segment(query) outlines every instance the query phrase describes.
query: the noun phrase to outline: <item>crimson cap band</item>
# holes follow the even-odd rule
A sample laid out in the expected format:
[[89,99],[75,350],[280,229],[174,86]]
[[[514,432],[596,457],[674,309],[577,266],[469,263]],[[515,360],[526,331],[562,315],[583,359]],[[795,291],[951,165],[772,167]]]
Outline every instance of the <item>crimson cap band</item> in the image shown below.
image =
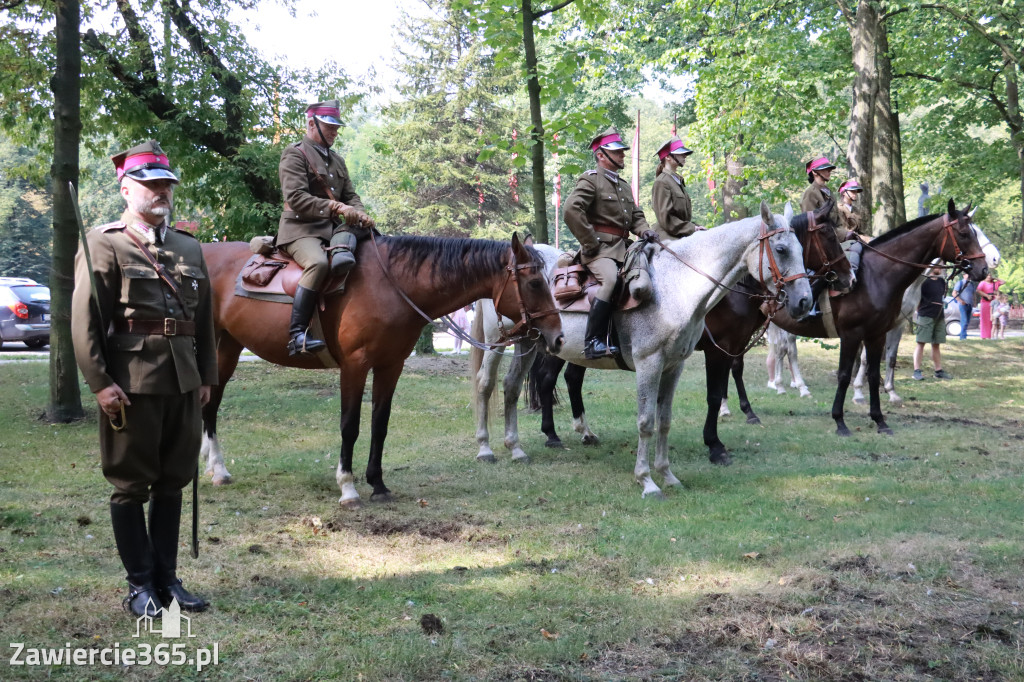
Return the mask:
[[327,101],[310,104],[307,108],[306,112],[307,120],[315,118],[319,121],[328,124],[338,126],[342,125],[340,118],[340,105],[338,100],[327,100]]
[[592,140],[590,146],[595,153],[598,149],[617,150],[625,150],[631,148],[623,142],[615,127],[610,127]]
[[693,150],[686,148],[683,142],[678,137],[673,137],[663,144],[656,153],[660,161],[663,160],[670,154],[677,155],[688,155],[693,153]]
[[863,188],[861,187],[856,179],[850,179],[842,184],[838,191],[841,193],[847,191],[858,192],[862,192]]
[[806,164],[806,172],[810,173],[810,172],[835,169],[837,166],[832,165],[827,157],[821,157],[811,161]]
[[175,183],[180,181],[172,172],[167,156],[160,147],[158,141],[150,140],[111,157],[116,169],[117,177],[120,182],[126,176],[141,182],[161,180],[169,180]]

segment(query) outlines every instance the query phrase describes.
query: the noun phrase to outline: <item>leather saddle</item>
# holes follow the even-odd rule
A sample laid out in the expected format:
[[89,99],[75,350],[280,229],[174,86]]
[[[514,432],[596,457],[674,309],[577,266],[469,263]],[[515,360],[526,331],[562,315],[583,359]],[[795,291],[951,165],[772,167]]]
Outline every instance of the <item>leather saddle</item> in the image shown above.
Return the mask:
[[[235,295],[263,300],[292,303],[303,269],[294,259],[283,251],[276,248],[267,255],[253,254],[242,267],[236,280]],[[321,297],[344,291],[348,273],[341,276],[330,275],[320,291]]]
[[[563,312],[574,312],[589,313],[599,287],[598,283],[588,269],[582,264],[571,264],[564,267],[559,267],[554,270],[552,281],[552,292],[559,310]],[[636,308],[645,303],[632,297],[628,286],[620,286],[620,293],[615,302],[615,309],[623,311]]]

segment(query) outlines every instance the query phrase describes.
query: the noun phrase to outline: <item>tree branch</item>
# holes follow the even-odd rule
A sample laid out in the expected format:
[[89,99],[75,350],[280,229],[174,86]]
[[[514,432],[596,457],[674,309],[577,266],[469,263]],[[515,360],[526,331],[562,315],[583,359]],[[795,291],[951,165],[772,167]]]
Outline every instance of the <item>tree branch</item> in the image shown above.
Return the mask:
[[965,88],[981,93],[999,112],[1001,116],[1014,133],[1020,132],[1020,125],[1012,117],[1005,103],[1000,100],[994,88],[995,76],[992,83],[988,86],[979,85],[972,82],[955,79],[947,79],[915,72],[903,72],[898,74],[894,74],[894,78],[907,77],[938,83],[950,82]]
[[25,0],[3,0],[0,4],[0,10],[8,10],[16,8],[23,4],[24,4]]
[[934,9],[948,14],[964,22],[977,32],[980,36],[1000,49],[1005,58],[1011,61],[1019,67],[1021,66],[1021,55],[1015,53],[1013,46],[997,36],[993,35],[980,23],[965,13],[945,5],[939,4],[921,4],[920,9]]
[[835,0],[842,14],[847,22],[852,25],[855,21],[855,15],[845,0]]
[[116,4],[119,12],[123,18],[130,38],[139,51],[142,68],[141,77],[147,86],[154,89],[159,87],[155,57],[146,32],[142,30],[138,17],[128,0],[117,0]]
[[576,1],[574,0],[565,0],[545,10],[537,11],[533,11],[533,19],[536,20],[546,15],[557,11]]

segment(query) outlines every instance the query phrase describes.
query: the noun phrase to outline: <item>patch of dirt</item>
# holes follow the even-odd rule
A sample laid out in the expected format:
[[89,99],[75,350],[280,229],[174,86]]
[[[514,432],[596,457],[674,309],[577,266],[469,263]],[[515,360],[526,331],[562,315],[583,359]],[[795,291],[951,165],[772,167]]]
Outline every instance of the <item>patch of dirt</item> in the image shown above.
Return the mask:
[[414,355],[405,360],[405,371],[425,376],[469,376],[469,355]]
[[368,519],[364,524],[364,531],[370,535],[385,536],[418,534],[424,537],[432,539],[437,539],[447,542],[455,542],[461,539],[463,526],[459,523],[448,521],[440,521],[413,519]]

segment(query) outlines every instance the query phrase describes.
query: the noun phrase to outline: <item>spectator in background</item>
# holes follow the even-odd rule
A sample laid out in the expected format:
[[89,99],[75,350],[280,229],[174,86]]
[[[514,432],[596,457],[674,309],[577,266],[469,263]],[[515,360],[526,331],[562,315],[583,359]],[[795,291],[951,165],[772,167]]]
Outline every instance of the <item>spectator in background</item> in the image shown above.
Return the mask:
[[999,288],[1003,282],[997,279],[993,272],[989,272],[984,281],[977,285],[977,291],[980,301],[979,305],[980,315],[980,335],[982,339],[991,339],[993,322],[991,311],[991,303],[998,292]]
[[993,307],[993,313],[996,323],[996,338],[1001,339],[1005,339],[1005,334],[1008,324],[1010,309],[1010,305],[1006,294],[1000,293],[997,297],[997,301]]
[[931,268],[928,272],[928,277],[922,286],[920,302],[917,309],[918,321],[916,340],[917,344],[913,356],[914,369],[912,379],[923,380],[921,366],[925,344],[931,343],[932,348],[932,357],[935,379],[953,379],[950,375],[942,369],[940,345],[946,341],[945,323],[943,309],[943,301],[946,291],[946,285],[941,268]]
[[[467,305],[451,314],[451,319],[460,330],[468,333],[471,325],[472,305]],[[450,332],[454,339],[454,344],[453,353],[461,353],[463,342],[463,337],[459,334]]]
[[959,282],[954,286],[953,295],[959,306],[961,327],[959,335],[960,340],[966,340],[968,326],[971,320],[971,315],[975,302],[975,296],[977,284],[971,280],[969,274],[965,272]]

